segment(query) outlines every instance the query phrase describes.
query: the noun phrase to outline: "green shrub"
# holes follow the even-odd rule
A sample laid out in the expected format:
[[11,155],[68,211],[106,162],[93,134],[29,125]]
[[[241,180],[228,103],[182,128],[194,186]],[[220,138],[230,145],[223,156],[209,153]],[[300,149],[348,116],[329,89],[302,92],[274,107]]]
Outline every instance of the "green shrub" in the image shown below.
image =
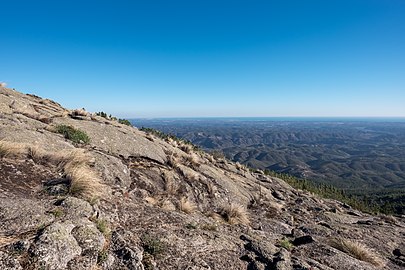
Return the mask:
[[144,249],[144,251],[156,258],[164,252],[166,248],[165,244],[161,242],[161,241],[159,238],[152,236],[148,234],[146,234],[141,237],[142,242],[142,246]]
[[129,120],[125,119],[119,119],[118,122],[125,125],[130,126],[132,126],[131,122]]
[[103,219],[97,219],[95,222],[98,229],[105,237],[108,237],[110,235],[111,231],[109,227],[109,225],[107,221]]
[[82,143],[87,144],[90,142],[90,138],[89,137],[85,132],[78,129],[76,129],[72,126],[66,125],[58,125],[56,128],[57,133],[63,134],[65,138],[70,140],[76,143]]
[[291,250],[293,248],[293,244],[286,238],[283,238],[283,239],[279,241],[279,246],[280,246],[288,250]]

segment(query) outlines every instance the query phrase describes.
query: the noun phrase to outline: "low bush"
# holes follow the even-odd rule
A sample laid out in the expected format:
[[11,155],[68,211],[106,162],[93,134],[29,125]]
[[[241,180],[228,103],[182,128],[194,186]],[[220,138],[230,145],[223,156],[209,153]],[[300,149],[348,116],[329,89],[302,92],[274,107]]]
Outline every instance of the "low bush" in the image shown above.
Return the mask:
[[90,138],[89,137],[84,131],[77,129],[72,126],[66,125],[57,125],[56,128],[57,133],[63,134],[65,138],[70,140],[76,143],[82,143],[87,144],[90,142]]
[[156,258],[162,254],[166,250],[166,246],[160,239],[149,234],[146,234],[141,237],[142,245],[144,251]]
[[125,119],[118,119],[118,122],[125,125],[130,126],[132,126],[131,122],[129,120]]

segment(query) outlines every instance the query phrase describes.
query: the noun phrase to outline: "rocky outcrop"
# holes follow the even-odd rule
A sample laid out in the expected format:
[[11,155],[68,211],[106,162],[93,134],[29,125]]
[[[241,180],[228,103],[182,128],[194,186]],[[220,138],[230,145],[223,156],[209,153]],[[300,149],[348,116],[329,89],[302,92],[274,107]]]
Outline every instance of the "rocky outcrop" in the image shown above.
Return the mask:
[[[403,269],[405,264],[403,242],[405,234],[404,217],[377,216],[359,212],[337,201],[322,199],[304,191],[294,189],[280,179],[268,176],[259,171],[252,172],[239,165],[194,149],[180,141],[170,139],[164,140],[113,120],[97,116],[82,110],[67,110],[55,102],[0,87],[0,269],[263,269]],[[68,125],[86,133],[91,140],[86,144],[72,141],[55,131],[59,125]],[[102,181],[97,185],[92,185],[91,180]],[[87,197],[82,195],[85,189]]]

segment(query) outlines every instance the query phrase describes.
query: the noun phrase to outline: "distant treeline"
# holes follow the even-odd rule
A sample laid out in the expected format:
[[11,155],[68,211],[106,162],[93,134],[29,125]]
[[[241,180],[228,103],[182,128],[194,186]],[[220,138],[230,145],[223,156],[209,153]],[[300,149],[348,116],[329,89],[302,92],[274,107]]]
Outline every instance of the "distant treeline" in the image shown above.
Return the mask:
[[392,215],[393,214],[397,214],[401,215],[405,214],[405,192],[401,191],[397,191],[396,193],[376,194],[365,193],[363,194],[353,194],[333,186],[321,183],[317,183],[313,181],[305,179],[301,179],[287,174],[279,173],[265,169],[265,174],[282,179],[293,187],[299,189],[308,191],[318,195],[324,198],[334,199],[340,201],[349,205],[355,209],[372,214],[377,214],[379,213]]

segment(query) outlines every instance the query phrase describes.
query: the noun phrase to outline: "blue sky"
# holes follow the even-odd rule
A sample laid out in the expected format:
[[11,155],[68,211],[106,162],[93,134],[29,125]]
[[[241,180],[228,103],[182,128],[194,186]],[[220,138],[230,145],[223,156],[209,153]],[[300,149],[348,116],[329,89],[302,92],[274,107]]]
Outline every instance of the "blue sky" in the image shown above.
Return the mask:
[[405,0],[330,0],[308,1],[296,0],[262,1],[178,0],[146,1],[53,1],[1,1],[0,79],[17,90],[53,99],[70,108],[84,107],[90,111],[104,111],[120,117],[281,116],[405,116]]

